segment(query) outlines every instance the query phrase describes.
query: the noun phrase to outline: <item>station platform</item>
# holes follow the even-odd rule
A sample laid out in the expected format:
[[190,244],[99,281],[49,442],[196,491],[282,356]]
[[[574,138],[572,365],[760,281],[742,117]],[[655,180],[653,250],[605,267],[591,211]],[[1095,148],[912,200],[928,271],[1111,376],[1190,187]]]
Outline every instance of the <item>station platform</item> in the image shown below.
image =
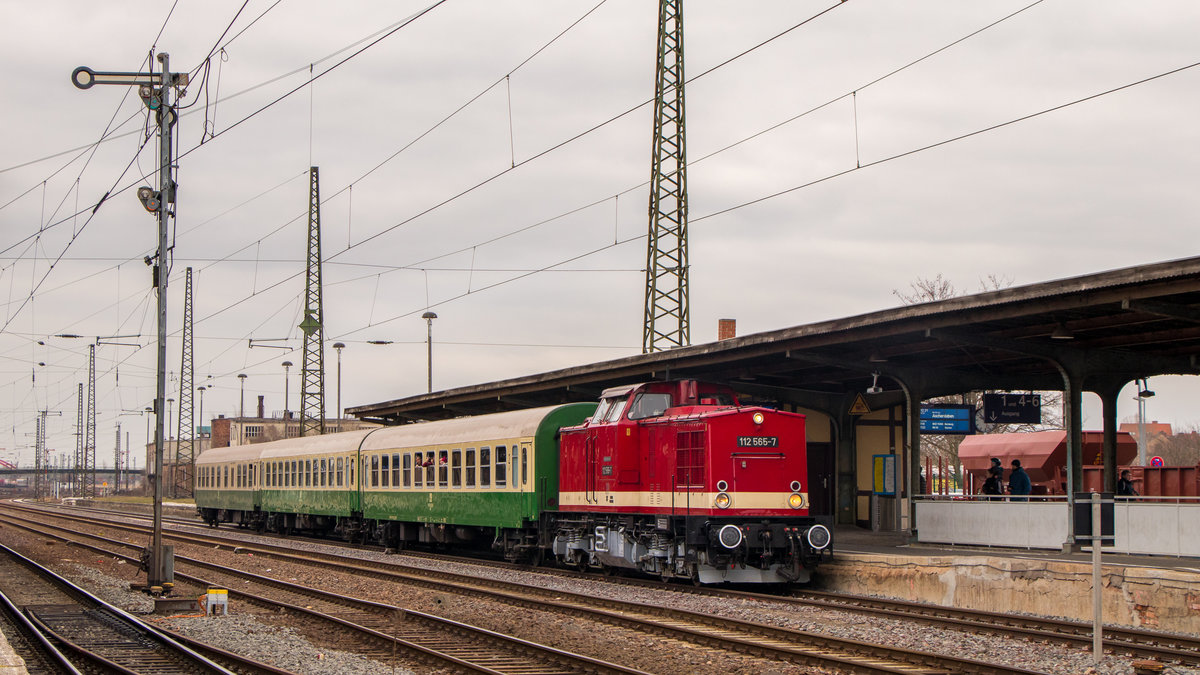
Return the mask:
[[15,653],[3,633],[0,633],[0,675],[25,675],[27,672],[23,659]]
[[[876,532],[848,525],[834,528],[834,561],[822,564],[814,578],[815,589],[897,598],[947,606],[1005,612],[1023,612],[1088,621],[1092,618],[1092,554],[1030,549],[926,544],[909,541],[908,533]],[[1143,555],[1102,554],[1104,622],[1153,630],[1200,633],[1200,558]]]

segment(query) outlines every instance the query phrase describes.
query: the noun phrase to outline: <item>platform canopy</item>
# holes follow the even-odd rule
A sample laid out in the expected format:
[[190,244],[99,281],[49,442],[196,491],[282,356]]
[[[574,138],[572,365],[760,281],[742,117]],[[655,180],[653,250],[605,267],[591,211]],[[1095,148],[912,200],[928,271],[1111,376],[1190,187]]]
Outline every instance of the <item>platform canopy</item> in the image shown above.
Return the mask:
[[865,397],[873,409],[973,390],[1064,390],[1072,380],[1076,391],[1092,391],[1114,399],[1122,386],[1137,378],[1163,374],[1200,374],[1200,258],[1188,258],[895,308],[724,340],[351,407],[349,415],[393,424],[576,401],[596,400],[605,387],[669,377],[691,377],[728,383],[749,400],[780,402],[840,414],[873,383],[874,372],[884,392]]

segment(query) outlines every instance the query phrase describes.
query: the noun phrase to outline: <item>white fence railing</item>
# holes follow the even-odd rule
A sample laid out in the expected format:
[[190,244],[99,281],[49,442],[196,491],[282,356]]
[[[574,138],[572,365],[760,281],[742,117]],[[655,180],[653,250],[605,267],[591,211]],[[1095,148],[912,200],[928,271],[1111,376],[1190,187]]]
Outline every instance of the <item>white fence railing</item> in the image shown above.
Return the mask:
[[[1034,501],[985,500],[927,497],[918,499],[915,505],[917,540],[924,543],[933,543],[1059,550],[1066,543],[1069,514],[1065,497],[1041,497]],[[1119,501],[1114,506],[1115,546],[1104,551],[1123,553],[1200,557],[1200,498],[1133,497]]]

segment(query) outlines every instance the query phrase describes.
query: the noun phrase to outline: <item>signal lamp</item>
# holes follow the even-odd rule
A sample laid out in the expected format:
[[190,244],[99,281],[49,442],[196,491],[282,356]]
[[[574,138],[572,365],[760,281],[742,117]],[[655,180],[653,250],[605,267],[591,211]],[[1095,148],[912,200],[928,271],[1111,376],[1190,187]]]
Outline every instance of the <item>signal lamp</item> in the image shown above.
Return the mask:
[[789,496],[789,506],[794,509],[798,509],[803,508],[804,504],[804,499],[802,495],[794,493]]
[[715,505],[720,509],[728,509],[731,504],[731,497],[726,493],[722,492],[717,495],[715,499]]

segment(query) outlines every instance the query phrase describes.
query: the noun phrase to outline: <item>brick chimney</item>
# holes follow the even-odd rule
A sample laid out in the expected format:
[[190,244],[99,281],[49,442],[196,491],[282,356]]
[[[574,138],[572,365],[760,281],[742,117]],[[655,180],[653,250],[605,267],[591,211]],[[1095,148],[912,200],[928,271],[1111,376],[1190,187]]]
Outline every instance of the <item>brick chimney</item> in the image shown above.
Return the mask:
[[736,337],[736,319],[719,319],[718,324],[718,341],[731,339]]

